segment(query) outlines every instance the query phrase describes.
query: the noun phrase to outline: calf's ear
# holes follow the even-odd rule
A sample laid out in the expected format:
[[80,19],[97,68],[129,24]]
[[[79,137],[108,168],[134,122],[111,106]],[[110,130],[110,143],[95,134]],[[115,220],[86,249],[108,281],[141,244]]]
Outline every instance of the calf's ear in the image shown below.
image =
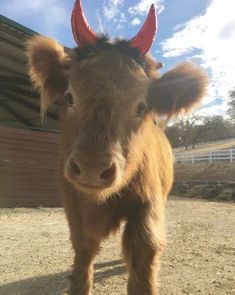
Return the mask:
[[40,89],[41,95],[41,111],[45,112],[48,106],[54,102],[65,92],[67,87],[66,68],[68,68],[70,60],[68,56],[65,52],[64,47],[52,39],[47,37],[40,36],[36,36],[29,40],[27,44],[27,50],[29,65],[29,73],[32,81],[36,87]]
[[207,82],[207,77],[202,69],[198,68],[190,62],[186,62],[178,65],[167,72],[159,78],[153,79],[151,82],[148,93],[148,100],[149,104],[153,109],[157,113],[161,115],[176,115],[182,112],[188,113],[194,106],[198,105],[206,92]]

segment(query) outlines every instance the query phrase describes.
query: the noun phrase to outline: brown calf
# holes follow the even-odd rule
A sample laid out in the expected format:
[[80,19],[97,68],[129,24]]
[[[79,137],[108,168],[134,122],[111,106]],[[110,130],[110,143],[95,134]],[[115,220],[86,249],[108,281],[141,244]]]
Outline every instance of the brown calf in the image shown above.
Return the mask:
[[44,112],[50,104],[56,101],[61,104],[61,120],[63,183],[63,197],[75,255],[73,272],[69,294],[78,295],[89,295],[91,291],[93,272],[93,259],[99,250],[100,242],[110,234],[118,229],[121,221],[125,221],[122,244],[123,252],[129,275],[128,295],[158,295],[156,284],[156,273],[160,255],[166,243],[164,224],[165,220],[165,206],[168,194],[171,188],[173,179],[172,149],[164,134],[153,121],[156,116],[169,116],[188,111],[202,99],[206,85],[206,77],[202,71],[189,62],[181,64],[161,76],[156,72],[161,65],[148,56],[140,57],[124,42],[111,44],[102,38],[92,45],[84,49],[66,50],[51,38],[36,36],[28,44],[30,72],[32,80],[41,91],[41,105]]

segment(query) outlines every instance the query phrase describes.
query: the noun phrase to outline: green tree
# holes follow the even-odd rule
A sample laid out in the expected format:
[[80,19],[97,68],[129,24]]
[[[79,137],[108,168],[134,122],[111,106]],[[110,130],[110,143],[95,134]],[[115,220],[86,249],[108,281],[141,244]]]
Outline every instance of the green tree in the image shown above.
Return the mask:
[[166,134],[174,148],[176,147],[183,146],[188,150],[191,146],[193,150],[198,143],[208,142],[213,141],[221,140],[230,138],[235,137],[235,129],[230,120],[226,120],[221,116],[205,116],[197,113],[187,118],[179,119],[172,125],[168,126],[166,130]]
[[228,109],[227,114],[234,125],[235,123],[235,88],[229,92],[228,97]]
[[223,116],[216,115],[214,116],[209,116],[204,118],[204,123],[203,121],[204,129],[207,131],[203,134],[204,138],[204,141],[213,141],[225,139],[231,137],[229,129],[229,122],[223,118]]
[[166,129],[166,133],[171,143],[174,147],[180,146],[184,146],[187,151],[192,143],[192,139],[194,138],[195,129],[198,122],[202,119],[202,115],[197,112],[193,112],[190,116],[186,117],[179,117],[178,119],[173,126],[171,126]]

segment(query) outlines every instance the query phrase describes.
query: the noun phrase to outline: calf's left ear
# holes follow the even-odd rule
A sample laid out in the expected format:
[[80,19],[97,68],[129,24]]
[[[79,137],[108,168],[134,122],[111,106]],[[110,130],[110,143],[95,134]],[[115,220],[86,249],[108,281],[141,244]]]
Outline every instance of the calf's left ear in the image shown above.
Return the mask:
[[152,80],[148,91],[148,102],[155,112],[161,115],[176,115],[182,112],[187,113],[195,106],[200,103],[202,99],[206,92],[208,78],[202,69],[198,68],[191,62],[187,62],[178,65],[164,74],[164,75],[158,78]]
[[40,89],[41,97],[41,108],[42,112],[45,112],[48,106],[57,100],[65,91],[67,87],[67,83],[66,70],[69,66],[71,59],[65,51],[64,47],[62,46],[53,39],[41,36],[36,36],[28,41],[27,46],[27,50],[29,65],[29,71],[30,77],[35,86]]

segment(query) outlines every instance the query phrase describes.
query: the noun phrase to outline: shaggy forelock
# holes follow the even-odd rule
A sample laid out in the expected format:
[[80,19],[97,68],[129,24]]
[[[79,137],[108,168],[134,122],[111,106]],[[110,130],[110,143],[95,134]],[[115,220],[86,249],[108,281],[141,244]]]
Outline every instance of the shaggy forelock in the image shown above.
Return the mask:
[[148,79],[142,67],[133,60],[116,52],[105,52],[105,51],[95,56],[88,58],[74,65],[71,69],[69,77],[71,86],[79,97],[80,104],[89,105],[90,102],[96,102],[96,106],[101,104],[102,105],[104,101],[109,101],[115,104],[116,98],[118,101],[128,99],[129,96],[138,95],[141,88],[145,86]]
[[140,54],[138,49],[136,48],[132,48],[129,46],[129,42],[125,40],[116,39],[113,43],[109,42],[109,38],[105,35],[101,35],[94,44],[88,44],[82,47],[77,47],[73,50],[75,51],[77,60],[80,61],[89,57],[92,56],[96,55],[104,51],[108,51],[117,52],[134,60],[141,65],[145,65],[145,59]]

